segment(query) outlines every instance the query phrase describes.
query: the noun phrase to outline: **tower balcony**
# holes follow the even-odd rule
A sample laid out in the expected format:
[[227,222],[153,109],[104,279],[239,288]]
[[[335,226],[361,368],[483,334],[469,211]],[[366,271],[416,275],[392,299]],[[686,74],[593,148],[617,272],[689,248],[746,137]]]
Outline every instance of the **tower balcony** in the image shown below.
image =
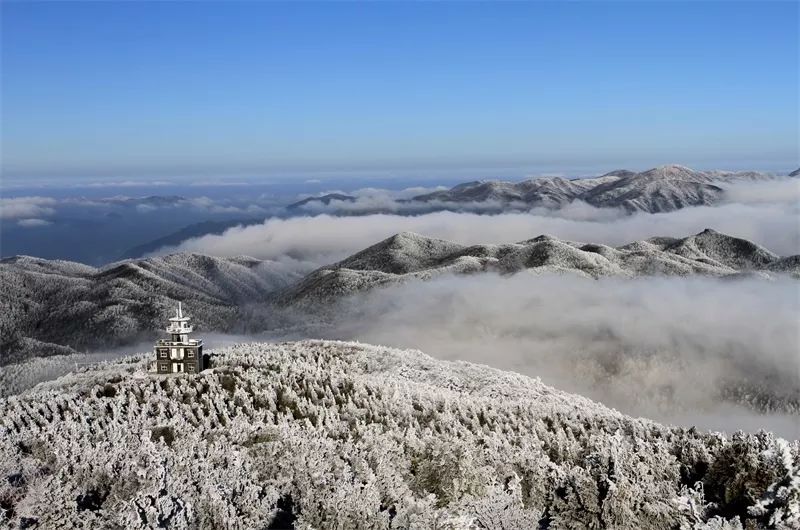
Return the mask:
[[175,341],[168,339],[157,339],[156,344],[158,346],[170,346],[168,347],[177,346],[202,346],[203,344],[202,339],[188,339],[185,341]]
[[189,333],[193,331],[193,327],[188,325],[180,325],[175,323],[171,323],[166,329],[166,333],[177,334],[185,334]]

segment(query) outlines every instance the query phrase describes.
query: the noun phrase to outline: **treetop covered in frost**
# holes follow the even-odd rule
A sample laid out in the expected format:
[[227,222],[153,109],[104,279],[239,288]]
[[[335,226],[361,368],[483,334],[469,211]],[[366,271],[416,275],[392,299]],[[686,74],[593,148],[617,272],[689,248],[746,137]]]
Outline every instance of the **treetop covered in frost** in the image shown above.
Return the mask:
[[0,520],[10,526],[157,528],[235,527],[250,528],[689,528],[796,527],[800,522],[800,446],[764,433],[726,436],[663,426],[647,420],[630,418],[587,399],[550,388],[535,379],[470,363],[437,361],[417,351],[406,351],[355,343],[308,341],[281,344],[251,343],[220,350],[213,358],[213,367],[196,376],[155,376],[146,372],[149,357],[135,357],[96,365],[0,401]]

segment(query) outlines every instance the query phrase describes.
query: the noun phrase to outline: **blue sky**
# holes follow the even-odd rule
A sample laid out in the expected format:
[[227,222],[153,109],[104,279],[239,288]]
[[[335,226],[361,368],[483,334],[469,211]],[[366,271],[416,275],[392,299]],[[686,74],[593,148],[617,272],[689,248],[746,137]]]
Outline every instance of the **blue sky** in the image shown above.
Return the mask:
[[561,171],[567,173],[622,167],[642,168],[673,162],[697,167],[790,169],[798,165],[798,2],[779,2],[343,3],[199,2],[39,3],[4,2],[2,6],[2,121],[3,175],[8,180],[40,178],[271,175],[355,172],[498,171],[514,172]]

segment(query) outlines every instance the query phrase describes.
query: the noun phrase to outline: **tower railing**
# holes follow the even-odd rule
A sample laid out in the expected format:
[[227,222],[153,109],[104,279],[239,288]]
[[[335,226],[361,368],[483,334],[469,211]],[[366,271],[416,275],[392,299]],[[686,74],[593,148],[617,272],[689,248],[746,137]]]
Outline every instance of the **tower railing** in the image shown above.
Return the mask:
[[167,333],[178,334],[182,334],[191,333],[193,330],[193,326],[188,325],[184,326],[177,325],[173,323],[169,325],[166,329]]

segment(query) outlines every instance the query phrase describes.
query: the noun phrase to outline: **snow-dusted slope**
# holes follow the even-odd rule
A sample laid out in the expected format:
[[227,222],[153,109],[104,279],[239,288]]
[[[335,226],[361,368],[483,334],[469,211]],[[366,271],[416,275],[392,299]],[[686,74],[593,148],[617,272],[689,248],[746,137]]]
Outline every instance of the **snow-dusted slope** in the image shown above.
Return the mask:
[[147,361],[134,358],[87,369],[0,401],[0,525],[33,528],[505,528],[723,528],[796,527],[800,522],[800,447],[766,434],[725,436],[662,426],[647,420],[630,418],[586,399],[550,388],[536,380],[478,365],[437,361],[421,353],[351,343],[313,342],[240,345],[217,352],[213,368],[195,376],[153,376],[144,372]]
[[587,277],[696,274],[728,276],[751,272],[800,274],[800,256],[781,258],[753,243],[708,230],[684,239],[656,238],[616,248],[565,241],[545,235],[515,244],[467,246],[410,233],[400,233],[338,263],[320,269],[302,278],[297,271],[288,271],[273,262],[244,257],[221,258],[185,253],[120,263],[101,269],[69,262],[17,257],[0,261],[0,287],[4,295],[0,303],[0,365],[36,356],[76,353],[85,349],[125,344],[138,339],[152,339],[179,300],[185,302],[199,330],[227,332],[263,331],[265,323],[259,315],[275,300],[282,306],[300,303],[310,307],[385,283],[426,278],[447,273],[573,272]]
[[543,206],[557,208],[575,200],[580,200],[601,208],[622,208],[629,212],[643,211],[652,213],[672,211],[686,207],[714,204],[722,198],[724,191],[718,184],[734,181],[770,179],[770,175],[757,172],[696,171],[679,165],[667,165],[638,173],[626,170],[617,170],[595,178],[565,180],[561,178],[539,178],[516,182],[494,181],[480,181],[461,184],[450,189],[417,196],[414,200],[424,202],[436,201],[446,203],[476,203],[494,201],[511,205]]
[[570,272],[591,277],[614,275],[622,276],[699,274],[717,276],[729,276],[757,272],[777,272],[800,275],[799,256],[781,258],[755,243],[709,230],[683,239],[655,238],[615,248],[603,245],[571,242],[545,235],[515,244],[466,246],[413,233],[397,234],[342,261],[322,268],[281,292],[279,298],[283,304],[310,302],[315,304],[321,300],[335,298],[390,282],[426,278],[447,273],[495,272],[505,274],[527,271],[535,273],[554,272]]
[[581,195],[581,199],[597,207],[620,207],[630,212],[641,211],[655,213],[675,210],[688,206],[710,205],[719,200],[724,192],[722,188],[712,183],[714,179],[706,173],[695,171],[682,166],[663,166],[622,178],[613,182],[600,185]]
[[558,177],[529,179],[519,182],[493,181],[477,181],[460,184],[448,190],[438,191],[414,197],[413,201],[428,202],[434,201],[462,203],[477,203],[491,201],[496,201],[502,203],[515,203],[556,208],[565,205],[579,196],[584,192],[597,186],[618,180],[619,176],[611,175],[605,175],[601,177],[570,180]]
[[14,257],[0,261],[0,289],[4,293],[0,305],[0,365],[36,355],[61,354],[94,346],[104,346],[131,341],[143,334],[148,336],[161,327],[179,299],[187,304],[201,330],[231,330],[235,328],[242,304],[263,301],[269,293],[285,286],[290,277],[276,269],[272,263],[246,257],[218,258],[196,254],[175,254],[168,256],[125,262],[98,269],[75,263],[26,257]]
[[175,247],[187,240],[208,235],[218,235],[235,226],[248,226],[263,223],[264,218],[243,218],[217,221],[209,220],[191,224],[167,235],[130,248],[120,255],[120,260],[135,259],[148,255],[166,247]]

